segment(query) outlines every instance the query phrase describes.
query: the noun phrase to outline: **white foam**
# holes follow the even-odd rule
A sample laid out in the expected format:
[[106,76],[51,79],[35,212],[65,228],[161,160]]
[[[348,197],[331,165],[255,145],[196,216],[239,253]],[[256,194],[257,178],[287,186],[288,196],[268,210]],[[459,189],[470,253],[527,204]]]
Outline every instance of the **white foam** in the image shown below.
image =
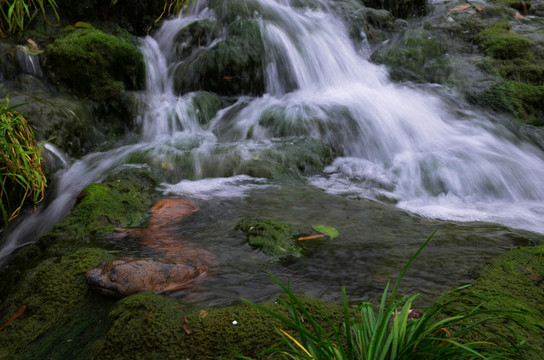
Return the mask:
[[174,194],[207,200],[215,198],[241,198],[245,197],[253,190],[273,186],[268,183],[267,179],[263,178],[256,178],[246,175],[238,175],[227,178],[208,178],[197,180],[183,180],[176,184],[162,184],[164,194]]

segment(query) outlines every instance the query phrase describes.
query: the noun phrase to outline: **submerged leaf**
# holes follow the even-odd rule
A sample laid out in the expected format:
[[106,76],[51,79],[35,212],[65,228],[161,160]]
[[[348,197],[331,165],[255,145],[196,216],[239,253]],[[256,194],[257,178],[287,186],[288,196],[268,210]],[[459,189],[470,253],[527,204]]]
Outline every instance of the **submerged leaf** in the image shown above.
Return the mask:
[[328,236],[332,239],[333,239],[339,235],[339,234],[338,230],[330,226],[319,224],[317,225],[312,225],[312,228],[316,231]]

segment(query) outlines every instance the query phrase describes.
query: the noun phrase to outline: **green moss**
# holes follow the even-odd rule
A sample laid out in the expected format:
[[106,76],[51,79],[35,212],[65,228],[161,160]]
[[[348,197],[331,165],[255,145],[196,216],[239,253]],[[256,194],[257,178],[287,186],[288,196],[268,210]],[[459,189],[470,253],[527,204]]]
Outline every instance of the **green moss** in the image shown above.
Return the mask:
[[[109,327],[104,338],[95,344],[96,352],[89,358],[96,359],[153,359],[219,359],[234,358],[233,351],[258,358],[260,352],[277,344],[281,339],[276,329],[282,326],[280,322],[250,305],[244,304],[222,308],[205,309],[202,313],[200,309],[185,309],[178,301],[149,293],[142,293],[124,298],[109,315]],[[342,319],[343,313],[340,306],[313,299],[305,296],[297,296],[318,321],[323,321],[326,313],[336,325]],[[287,310],[277,303],[265,303],[264,306],[288,317]]]
[[132,169],[108,177],[103,183],[97,183],[87,186],[80,195],[82,197],[68,216],[47,233],[36,244],[44,249],[53,243],[57,248],[73,248],[75,244],[93,237],[101,237],[112,233],[116,227],[132,227],[141,225],[155,200],[152,191],[155,185],[154,181],[146,170]]
[[424,82],[444,83],[451,72],[448,57],[446,56],[448,49],[446,41],[438,35],[425,30],[407,30],[403,36],[392,45],[380,50],[373,54],[372,60],[387,65],[390,70],[391,77],[396,81],[406,80]]
[[203,51],[197,51],[186,61],[178,65],[174,74],[176,91],[181,94],[193,91],[202,90],[208,91],[225,96],[233,96],[245,94],[256,95],[261,95],[265,89],[263,69],[264,59],[264,47],[258,22],[254,20],[242,20],[230,24],[226,39]]
[[143,83],[144,68],[143,57],[136,47],[126,41],[96,29],[80,29],[69,33],[64,39],[59,39],[45,48],[48,68],[48,75],[53,82],[59,84],[74,94],[83,97],[87,97],[100,102],[116,99],[126,90],[137,89],[141,87]]
[[511,114],[522,121],[529,124],[541,126],[544,125],[544,86],[536,86],[519,82],[511,81],[505,81],[491,88],[479,97],[476,101],[480,104],[493,109]]
[[511,25],[505,20],[503,20],[498,22],[492,27],[482,31],[475,37],[475,41],[480,45],[480,47],[485,54],[496,59],[512,59],[522,57],[529,56],[529,50],[532,46],[532,42],[528,39],[517,34],[511,30]]
[[[94,249],[81,249],[70,255],[28,271],[18,285],[16,290],[3,302],[0,313],[0,323],[4,323],[25,304],[27,310],[20,316],[9,324],[0,334],[0,358],[4,359],[23,358],[50,358],[51,353],[62,354],[65,350],[68,354],[73,351],[68,349],[77,345],[77,334],[87,331],[81,328],[83,324],[88,325],[90,313],[84,310],[88,309],[88,290],[84,276],[86,271],[109,259],[111,255],[102,250]],[[68,327],[64,326],[77,318],[79,322]],[[61,339],[55,329],[63,333],[65,337]],[[66,358],[64,355],[57,358]],[[95,304],[95,310],[99,308]]]
[[[473,286],[455,295],[448,307],[454,311],[461,311],[470,309],[477,306],[482,310],[503,310],[513,312],[520,311],[524,314],[512,314],[513,318],[518,318],[518,322],[511,321],[506,323],[502,320],[490,324],[491,328],[487,336],[496,337],[492,334],[502,334],[505,327],[511,328],[518,338],[512,340],[516,342],[527,340],[527,345],[540,350],[526,353],[527,359],[541,359],[544,346],[544,304],[542,300],[544,296],[544,289],[542,285],[544,281],[544,246],[540,246],[514,249],[504,255],[494,259],[487,265],[479,270],[478,277],[474,282]],[[486,336],[486,334],[476,335],[476,337]],[[503,341],[496,338],[495,341]]]
[[202,127],[207,128],[212,119],[216,116],[217,112],[221,109],[222,105],[221,98],[217,95],[212,93],[206,92],[200,92],[193,97],[194,111],[199,122]]
[[249,218],[241,220],[235,227],[245,233],[249,244],[262,250],[267,255],[274,257],[285,255],[289,255],[297,257],[301,255],[301,249],[293,238],[294,229],[292,225],[272,220],[256,219]]

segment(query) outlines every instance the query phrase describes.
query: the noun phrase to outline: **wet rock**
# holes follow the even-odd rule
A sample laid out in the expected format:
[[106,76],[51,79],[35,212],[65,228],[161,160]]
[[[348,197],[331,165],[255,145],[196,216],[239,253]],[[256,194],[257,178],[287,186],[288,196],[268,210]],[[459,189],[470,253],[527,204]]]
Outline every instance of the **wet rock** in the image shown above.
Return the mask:
[[441,83],[445,83],[451,71],[449,67],[449,58],[447,54],[448,49],[447,44],[440,35],[421,29],[406,30],[394,43],[376,52],[372,55],[372,60],[379,63],[387,65],[390,69],[390,74],[393,80],[399,81],[406,80],[421,82]]
[[258,23],[253,20],[237,20],[229,26],[226,38],[210,47],[197,52],[177,65],[174,73],[175,89],[178,93],[182,94],[193,91],[202,90],[216,93],[222,96],[249,95],[262,95],[265,89],[263,69],[264,59],[264,48]]

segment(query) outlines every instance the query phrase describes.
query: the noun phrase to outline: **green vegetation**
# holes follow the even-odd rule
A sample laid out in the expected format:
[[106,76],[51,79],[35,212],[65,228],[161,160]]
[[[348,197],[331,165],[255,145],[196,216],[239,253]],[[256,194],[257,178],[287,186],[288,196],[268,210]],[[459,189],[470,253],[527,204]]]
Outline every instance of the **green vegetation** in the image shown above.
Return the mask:
[[47,180],[43,172],[41,153],[41,146],[37,146],[33,132],[23,116],[16,111],[13,107],[9,107],[9,98],[6,97],[0,107],[0,209],[2,213],[4,231],[8,227],[8,222],[17,216],[28,200],[35,205],[43,199]]
[[235,227],[245,233],[249,244],[262,250],[267,255],[273,257],[278,257],[284,255],[289,255],[297,257],[301,256],[302,249],[296,244],[296,240],[293,239],[294,229],[292,225],[272,220],[256,219],[249,218],[241,220]]
[[59,18],[55,0],[0,0],[0,9],[2,13],[2,17],[0,17],[0,35],[9,34],[22,33],[30,22],[32,21],[37,14],[41,12],[45,19],[47,8],[51,10],[58,22]]
[[69,216],[64,219],[38,241],[37,245],[51,250],[57,247],[66,247],[70,249],[74,249],[74,243],[87,240],[93,237],[103,237],[109,235],[118,227],[133,227],[141,225],[148,213],[150,208],[156,200],[152,192],[155,185],[154,179],[150,176],[148,171],[141,169],[131,169],[108,177],[104,182],[92,184],[85,188],[79,196],[79,202],[71,212]]
[[527,56],[529,56],[529,50],[532,45],[531,41],[511,31],[511,25],[505,20],[501,20],[492,27],[482,31],[475,37],[475,41],[480,45],[480,47],[485,54],[496,59],[512,59]]
[[[288,300],[278,299],[288,312],[289,317],[246,300],[250,304],[277,319],[297,333],[298,340],[288,332],[280,329],[286,343],[285,347],[275,347],[260,354],[281,354],[284,359],[366,359],[466,359],[491,357],[496,358],[508,358],[519,353],[516,345],[507,341],[507,345],[503,346],[488,340],[471,340],[472,333],[481,334],[487,323],[498,318],[508,320],[518,315],[508,309],[495,310],[491,309],[481,310],[475,305],[446,317],[447,305],[443,297],[438,298],[423,314],[413,318],[411,307],[418,294],[408,297],[404,296],[397,300],[397,294],[401,282],[409,267],[435,234],[432,234],[402,269],[389,296],[389,284],[385,287],[377,313],[370,302],[364,302],[359,305],[355,315],[351,313],[344,287],[342,291],[344,311],[344,318],[341,324],[337,326],[330,320],[325,324],[333,325],[334,330],[332,334],[326,330],[323,323],[314,319],[305,306],[291,291],[289,287],[276,281],[288,296]],[[504,331],[496,335],[502,339],[508,339]]]
[[78,29],[71,32],[63,39],[59,39],[46,47],[45,53],[49,70],[49,77],[53,82],[61,85],[73,94],[78,96],[85,97],[101,102],[116,100],[126,90],[134,90],[143,86],[144,70],[143,56],[135,46],[122,38],[107,34],[97,29]]
[[[57,261],[51,262],[27,272],[24,278],[20,280],[16,291],[12,292],[3,304],[0,319],[2,324],[22,307],[26,305],[26,311],[16,319],[8,324],[0,334],[0,359],[12,359],[16,355],[20,358],[73,358],[70,353],[74,341],[89,341],[78,336],[86,332],[91,338],[97,336],[93,332],[94,326],[90,326],[88,317],[93,315],[88,308],[90,301],[89,292],[84,275],[86,271],[111,257],[106,251],[95,249],[82,249]],[[69,321],[78,319],[74,324]]]
[[[544,245],[525,247],[514,249],[492,260],[478,269],[476,273],[476,278],[472,286],[454,294],[447,305],[448,312],[452,314],[464,312],[472,308],[477,307],[483,312],[494,309],[503,309],[514,312],[519,312],[517,322],[506,322],[500,318],[494,319],[490,326],[490,331],[486,335],[496,342],[508,345],[508,339],[498,337],[506,331],[516,334],[517,338],[511,339],[516,342],[524,341],[527,348],[535,349],[535,351],[523,350],[523,356],[527,359],[542,359],[544,352],[544,304],[542,300],[544,296]],[[475,322],[480,321],[480,317],[475,317]]]

